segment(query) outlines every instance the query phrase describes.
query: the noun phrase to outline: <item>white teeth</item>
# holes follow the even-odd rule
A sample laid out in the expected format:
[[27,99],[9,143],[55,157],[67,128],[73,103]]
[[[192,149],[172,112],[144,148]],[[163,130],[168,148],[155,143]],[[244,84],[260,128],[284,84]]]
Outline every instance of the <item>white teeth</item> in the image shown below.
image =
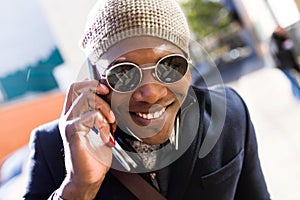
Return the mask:
[[160,117],[165,112],[165,108],[160,109],[162,110],[152,113],[147,113],[149,114],[137,112],[136,114],[140,117],[146,119],[150,119],[148,120],[153,119],[155,119]]

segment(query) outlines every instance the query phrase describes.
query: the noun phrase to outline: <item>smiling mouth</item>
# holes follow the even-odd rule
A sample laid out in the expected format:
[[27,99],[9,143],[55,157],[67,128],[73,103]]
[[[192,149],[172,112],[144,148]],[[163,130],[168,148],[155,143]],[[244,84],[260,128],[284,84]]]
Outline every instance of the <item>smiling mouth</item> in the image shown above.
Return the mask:
[[166,109],[164,106],[163,109],[162,107],[159,111],[148,113],[136,112],[135,114],[140,117],[144,119],[150,120],[157,119],[163,115],[165,113]]

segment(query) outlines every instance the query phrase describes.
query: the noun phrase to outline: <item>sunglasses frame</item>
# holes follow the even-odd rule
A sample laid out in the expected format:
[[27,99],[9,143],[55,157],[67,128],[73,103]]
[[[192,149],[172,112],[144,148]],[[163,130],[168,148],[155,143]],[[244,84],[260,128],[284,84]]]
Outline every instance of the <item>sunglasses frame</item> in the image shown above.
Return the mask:
[[[185,72],[182,77],[186,76],[185,75],[188,71],[189,65],[191,64],[191,60],[180,54],[170,54],[168,55],[163,57],[158,60],[154,65],[146,67],[142,67],[132,62],[124,62],[113,65],[110,68],[106,69],[104,74],[100,75],[97,69],[93,69],[96,70],[97,70],[97,79],[101,79],[99,80],[102,84],[103,83],[111,88],[114,92],[121,93],[129,93],[133,91],[138,88],[143,79],[143,71],[155,69],[154,72],[151,73],[153,77],[154,78],[161,83],[164,84],[168,85],[176,83],[182,79],[181,77],[178,81],[170,82],[170,83],[162,81],[159,77],[157,73],[157,67],[159,63],[165,59],[169,58],[170,57],[179,57],[184,58],[187,63],[187,68]],[[140,79],[139,81],[133,89],[126,91],[120,91],[113,88],[107,79],[108,75],[109,72],[113,69],[120,66],[124,66],[122,65],[131,65],[135,67],[139,70],[140,75]],[[95,73],[96,72],[92,73],[95,74]]]

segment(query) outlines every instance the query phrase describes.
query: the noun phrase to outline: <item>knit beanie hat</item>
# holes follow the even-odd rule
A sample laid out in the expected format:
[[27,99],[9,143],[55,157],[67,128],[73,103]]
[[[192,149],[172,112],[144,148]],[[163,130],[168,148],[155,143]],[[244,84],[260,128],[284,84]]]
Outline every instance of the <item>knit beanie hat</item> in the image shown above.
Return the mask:
[[142,36],[148,36],[163,39],[173,44],[182,50],[187,55],[189,55],[188,49],[189,37],[189,27],[183,12],[176,0],[99,0],[100,2],[93,9],[88,18],[85,31],[80,40],[80,45],[92,63],[96,63],[108,49],[117,43],[127,38]]

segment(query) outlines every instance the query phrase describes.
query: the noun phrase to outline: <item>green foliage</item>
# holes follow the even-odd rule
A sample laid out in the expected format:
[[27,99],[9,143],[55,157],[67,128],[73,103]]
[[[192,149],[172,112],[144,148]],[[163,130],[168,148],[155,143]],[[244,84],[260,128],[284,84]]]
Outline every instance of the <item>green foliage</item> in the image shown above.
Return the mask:
[[191,30],[195,35],[197,40],[209,35],[218,33],[228,27],[231,21],[230,17],[225,9],[221,3],[205,0],[186,0],[181,3],[183,9],[188,19]]

